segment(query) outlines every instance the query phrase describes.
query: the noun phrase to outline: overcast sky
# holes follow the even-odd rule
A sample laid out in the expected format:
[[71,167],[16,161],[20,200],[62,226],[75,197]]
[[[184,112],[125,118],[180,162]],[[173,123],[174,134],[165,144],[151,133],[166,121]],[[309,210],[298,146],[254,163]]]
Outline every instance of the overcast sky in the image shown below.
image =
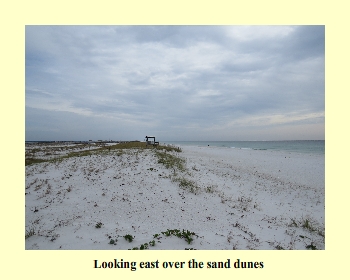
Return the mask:
[[146,135],[156,136],[158,141],[183,140],[268,140],[325,139],[325,26],[26,26],[25,66],[25,124],[26,140],[143,140]]

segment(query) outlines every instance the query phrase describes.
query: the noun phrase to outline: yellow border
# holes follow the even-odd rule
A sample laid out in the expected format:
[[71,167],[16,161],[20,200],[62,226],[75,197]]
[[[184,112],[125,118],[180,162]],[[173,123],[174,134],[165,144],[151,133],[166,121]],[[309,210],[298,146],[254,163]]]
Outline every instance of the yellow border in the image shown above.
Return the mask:
[[[336,275],[350,275],[346,272],[348,243],[347,236],[347,200],[349,192],[348,181],[345,177],[349,169],[346,136],[340,133],[349,126],[347,114],[349,103],[346,99],[349,93],[348,77],[349,51],[347,8],[344,1],[312,1],[299,0],[289,1],[166,1],[72,1],[63,0],[59,1],[8,1],[1,4],[1,103],[1,151],[1,217],[1,260],[2,274],[16,278],[18,276],[27,279],[61,279],[66,278],[101,279],[117,279],[121,277],[152,277],[169,279],[179,277],[208,277],[258,279],[285,279],[306,278],[323,279]],[[244,24],[318,24],[326,26],[326,204],[326,251],[294,251],[290,252],[274,251],[163,251],[24,251],[24,196],[23,192],[24,180],[24,110],[25,106],[24,85],[24,36],[25,26],[31,24],[114,24],[205,24],[214,25],[225,24],[229,25]],[[238,258],[249,261],[263,261],[265,265],[264,269],[248,270],[168,269],[138,270],[134,272],[127,270],[105,270],[93,269],[93,259],[110,260],[115,258],[136,261],[187,261],[193,258],[199,261],[224,261],[229,258],[233,261]]]

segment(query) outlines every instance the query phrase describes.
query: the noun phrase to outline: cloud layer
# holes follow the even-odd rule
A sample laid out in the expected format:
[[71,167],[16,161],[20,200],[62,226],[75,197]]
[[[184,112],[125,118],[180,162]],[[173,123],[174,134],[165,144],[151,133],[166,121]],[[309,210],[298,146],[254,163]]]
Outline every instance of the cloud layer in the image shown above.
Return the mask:
[[325,26],[26,26],[26,140],[86,140],[90,139],[141,140],[148,134],[155,134],[160,141],[173,140],[273,140],[296,139],[324,139],[325,109]]

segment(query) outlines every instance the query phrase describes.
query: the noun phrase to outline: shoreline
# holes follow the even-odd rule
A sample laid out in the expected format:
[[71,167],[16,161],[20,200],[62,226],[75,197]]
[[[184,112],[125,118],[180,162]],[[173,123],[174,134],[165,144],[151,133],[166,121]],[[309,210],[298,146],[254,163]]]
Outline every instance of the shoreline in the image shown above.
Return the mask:
[[[181,145],[181,153],[163,152],[184,160],[186,169],[182,171],[169,169],[159,162],[153,150],[127,150],[120,154],[116,151],[111,151],[105,154],[69,158],[55,163],[47,162],[26,166],[26,229],[28,233],[32,228],[34,233],[26,238],[26,249],[79,249],[122,250],[135,248],[147,243],[148,249],[161,250],[182,250],[186,249],[209,250],[255,249],[260,250],[288,249],[297,250],[314,249],[324,249],[325,200],[324,169],[324,155],[312,155],[298,154],[276,151],[231,149],[216,147],[198,147]],[[178,237],[168,230],[187,230],[194,233],[190,242],[183,236]],[[123,236],[131,235],[134,239],[129,243]]]
[[321,186],[325,187],[325,155],[319,154],[310,154],[294,152],[274,150],[262,150],[244,149],[236,148],[232,149],[224,147],[220,147],[184,146],[178,145],[183,150],[190,154],[206,157],[215,158],[219,160],[226,160],[228,163],[235,164],[237,168],[253,169],[255,168],[261,171],[268,173],[277,177],[282,176],[287,180],[292,181],[297,181],[301,184],[306,184],[314,186]]
[[325,140],[282,140],[280,141],[182,141],[164,142],[164,144],[179,146],[206,147],[238,149],[247,150],[259,150],[276,151],[296,153],[305,154],[316,154],[325,155]]

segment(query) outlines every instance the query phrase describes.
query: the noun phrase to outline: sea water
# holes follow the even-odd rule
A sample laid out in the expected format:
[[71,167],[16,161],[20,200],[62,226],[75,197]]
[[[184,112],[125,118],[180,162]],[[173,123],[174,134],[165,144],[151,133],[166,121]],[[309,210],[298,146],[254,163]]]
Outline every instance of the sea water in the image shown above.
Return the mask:
[[266,150],[286,151],[291,152],[301,153],[316,154],[325,154],[325,140],[292,140],[290,141],[166,141],[161,143],[168,144],[178,145],[197,146],[207,146],[222,147],[236,149]]

